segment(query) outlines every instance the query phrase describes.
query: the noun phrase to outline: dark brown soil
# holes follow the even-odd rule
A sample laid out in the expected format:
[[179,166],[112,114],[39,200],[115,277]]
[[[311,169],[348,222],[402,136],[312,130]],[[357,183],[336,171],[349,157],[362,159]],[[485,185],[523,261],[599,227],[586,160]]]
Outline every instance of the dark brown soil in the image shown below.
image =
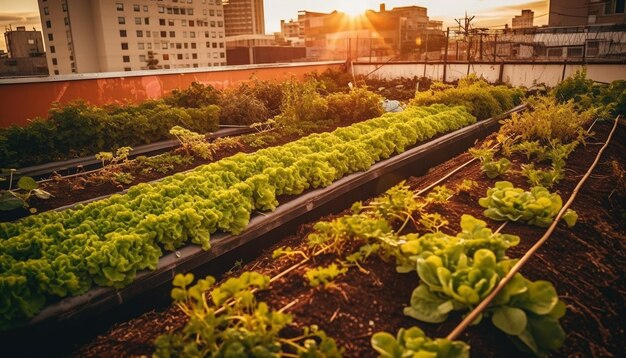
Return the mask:
[[[626,124],[622,123],[590,178],[579,193],[572,208],[580,214],[577,225],[571,230],[561,223],[554,234],[521,271],[530,280],[547,280],[553,283],[569,309],[561,323],[568,336],[565,344],[554,356],[564,357],[621,356],[623,352],[625,305],[624,269],[626,262],[626,219],[626,186],[617,169],[625,167]],[[347,357],[372,357],[376,355],[369,345],[371,334],[378,331],[396,332],[401,327],[420,326],[430,337],[445,337],[461,319],[459,315],[451,317],[443,324],[433,325],[416,321],[402,314],[402,308],[408,304],[411,292],[419,284],[416,273],[397,274],[393,263],[372,256],[364,266],[368,274],[353,268],[335,280],[334,287],[310,289],[303,276],[305,269],[328,264],[338,258],[332,255],[320,255],[273,283],[269,290],[258,293],[257,297],[277,310],[295,301],[288,311],[293,314],[297,325],[317,324],[346,349]],[[184,326],[185,318],[174,306],[163,312],[149,313],[131,321],[112,327],[109,332],[75,352],[75,356],[114,357],[149,355],[153,351],[152,342],[158,335]],[[456,232],[461,214],[466,213],[485,219],[477,201],[495,181],[487,179],[481,172],[478,163],[473,163],[443,183],[452,189],[464,179],[476,180],[480,187],[470,192],[456,195],[446,203],[433,206],[428,210],[444,215],[451,223],[444,231]],[[505,336],[487,321],[465,331],[460,338],[471,345],[473,357],[523,356]],[[611,124],[601,122],[595,129],[597,134],[589,139],[586,147],[579,147],[568,161],[568,176],[556,186],[564,202],[591,164],[600,146],[596,143],[605,141]],[[277,274],[301,260],[297,258],[272,259],[275,246],[261,253],[258,259],[245,265],[241,270],[253,270],[272,276]],[[546,230],[510,222],[503,231],[519,235],[522,239],[519,246],[508,251],[511,257],[521,257]],[[408,184],[416,190],[424,187],[471,158],[463,154],[431,170],[426,176],[408,179]],[[313,224],[305,224],[293,235],[282,240],[277,246],[301,247]],[[518,186],[529,188],[522,176],[512,173],[503,177]],[[497,228],[502,223],[487,220],[491,228]],[[514,169],[519,169],[519,160],[515,160]]]

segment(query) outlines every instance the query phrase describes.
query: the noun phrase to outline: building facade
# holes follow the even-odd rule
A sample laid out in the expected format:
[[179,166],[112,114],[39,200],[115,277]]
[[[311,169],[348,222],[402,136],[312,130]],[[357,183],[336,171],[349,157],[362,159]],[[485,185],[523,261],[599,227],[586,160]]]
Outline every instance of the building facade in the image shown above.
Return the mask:
[[44,38],[48,54],[48,66],[52,75],[64,74],[159,69],[190,68],[226,65],[225,32],[222,0],[167,0],[161,1],[137,0],[38,0]]
[[36,30],[28,31],[25,27],[21,26],[14,30],[10,29],[4,33],[6,43],[8,52],[4,52],[0,53],[0,77],[44,76],[48,76],[48,69],[41,32]]
[[531,28],[534,26],[534,13],[532,10],[524,9],[526,10],[522,10],[521,15],[515,16],[512,20],[512,29],[516,29]]
[[551,27],[562,26],[583,26],[599,24],[610,25],[622,24],[626,23],[626,0],[550,0],[548,25]]
[[395,57],[400,59],[414,57],[418,57],[417,53],[424,53],[436,48],[445,40],[440,21],[429,21],[426,8],[417,6],[396,7],[388,11],[383,3],[378,11],[367,10],[364,15],[355,17],[336,11],[328,14],[304,11],[299,13],[299,22],[304,25],[304,35],[307,54],[311,59],[329,60],[334,59],[349,59],[369,58],[379,60]]
[[263,0],[224,0],[224,16],[226,36],[232,36],[258,34],[265,34],[265,25]]

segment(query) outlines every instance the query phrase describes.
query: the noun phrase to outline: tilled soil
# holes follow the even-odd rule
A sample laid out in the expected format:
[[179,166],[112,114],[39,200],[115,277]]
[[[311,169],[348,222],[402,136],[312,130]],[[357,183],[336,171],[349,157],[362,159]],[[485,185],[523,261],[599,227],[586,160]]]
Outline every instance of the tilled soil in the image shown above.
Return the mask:
[[[624,269],[626,261],[626,188],[623,170],[626,141],[626,123],[622,122],[592,175],[579,192],[572,207],[580,216],[573,230],[560,223],[552,236],[521,271],[530,280],[546,280],[552,282],[568,310],[561,323],[567,335],[566,344],[553,356],[564,357],[621,356],[623,352],[625,305]],[[370,345],[370,335],[381,330],[396,333],[399,328],[417,325],[432,337],[445,337],[461,320],[460,314],[453,315],[443,324],[425,324],[403,315],[402,310],[408,303],[412,291],[418,284],[417,273],[397,274],[393,263],[371,256],[363,266],[367,273],[352,268],[329,288],[310,288],[304,277],[305,269],[329,264],[339,258],[329,254],[322,254],[274,282],[269,289],[256,295],[276,310],[290,304],[288,312],[293,314],[296,326],[316,324],[346,349],[345,357],[376,357]],[[151,312],[131,321],[112,327],[110,331],[75,352],[76,356],[116,357],[150,355],[153,351],[152,342],[158,335],[184,327],[185,317],[177,308],[172,307],[162,312]],[[455,195],[447,203],[430,206],[429,212],[438,212],[451,223],[443,231],[454,233],[458,231],[461,214],[470,214],[485,220],[493,230],[503,224],[485,218],[477,202],[494,183],[482,174],[479,163],[474,162],[444,182],[447,187],[453,189],[465,178],[478,181],[479,187],[469,192]],[[467,329],[459,338],[471,345],[471,355],[477,357],[524,356],[503,333],[486,321]],[[587,140],[587,145],[579,147],[569,158],[566,177],[555,188],[565,202],[591,164],[611,128],[611,123],[599,123],[593,130],[597,133]],[[241,270],[253,270],[273,277],[302,260],[298,257],[272,259],[272,251],[279,246],[302,247],[313,223],[301,226],[296,234],[284,239],[274,247],[267,249],[255,260],[245,265]],[[546,229],[509,222],[502,232],[520,235],[521,243],[507,252],[512,257],[521,257],[544,233]],[[436,167],[424,176],[410,179],[406,182],[415,190],[425,187],[472,158],[466,153]],[[525,178],[513,171],[518,169],[523,158],[513,158],[513,168],[501,180],[509,180],[519,187],[528,188]],[[336,214],[322,219],[331,221]]]

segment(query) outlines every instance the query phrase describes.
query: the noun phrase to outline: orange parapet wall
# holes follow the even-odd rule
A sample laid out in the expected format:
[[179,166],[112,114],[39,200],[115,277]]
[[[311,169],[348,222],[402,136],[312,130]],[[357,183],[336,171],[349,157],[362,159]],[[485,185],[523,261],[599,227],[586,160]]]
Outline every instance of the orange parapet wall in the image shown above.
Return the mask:
[[316,62],[311,63],[257,65],[235,66],[199,69],[165,70],[107,73],[64,76],[55,76],[39,78],[25,78],[0,80],[0,127],[4,128],[14,124],[21,126],[28,125],[30,118],[45,117],[54,102],[66,103],[81,99],[95,105],[101,105],[115,103],[139,103],[148,99],[159,99],[173,90],[188,88],[194,81],[221,89],[231,87],[249,79],[253,76],[261,80],[281,81],[293,77],[301,79],[308,73],[316,71],[320,73],[328,69],[340,69],[344,62]]

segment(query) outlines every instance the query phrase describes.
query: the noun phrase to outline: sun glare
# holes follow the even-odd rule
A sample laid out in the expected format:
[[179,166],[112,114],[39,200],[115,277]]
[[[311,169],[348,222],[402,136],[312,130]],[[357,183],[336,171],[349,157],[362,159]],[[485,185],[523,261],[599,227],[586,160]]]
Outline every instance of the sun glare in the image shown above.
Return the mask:
[[338,11],[343,12],[353,17],[357,17],[363,15],[368,8],[368,1],[348,0],[338,0],[336,6]]

